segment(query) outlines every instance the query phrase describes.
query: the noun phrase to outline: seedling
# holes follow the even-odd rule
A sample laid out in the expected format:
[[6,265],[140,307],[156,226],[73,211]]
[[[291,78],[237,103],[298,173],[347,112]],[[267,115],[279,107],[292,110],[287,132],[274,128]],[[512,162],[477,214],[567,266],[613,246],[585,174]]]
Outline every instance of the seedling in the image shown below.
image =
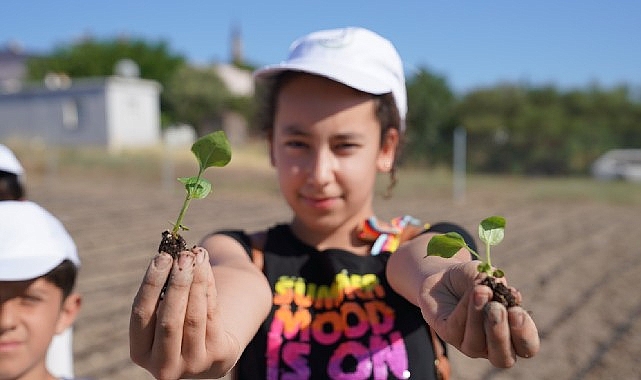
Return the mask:
[[426,257],[431,255],[449,258],[456,254],[460,249],[465,248],[474,256],[481,261],[477,268],[479,273],[484,273],[488,276],[481,282],[493,289],[494,296],[493,300],[501,302],[507,307],[518,305],[515,298],[508,288],[503,284],[496,281],[496,278],[504,277],[504,272],[500,269],[494,268],[491,261],[491,246],[497,245],[503,240],[506,223],[505,217],[497,216],[491,216],[481,221],[478,228],[478,234],[480,239],[485,245],[485,260],[483,260],[479,254],[468,245],[460,234],[455,232],[450,232],[432,237],[428,244]]
[[189,229],[183,223],[186,212],[192,199],[201,199],[206,197],[212,190],[212,186],[211,182],[202,177],[205,170],[211,167],[224,167],[231,159],[231,149],[228,139],[223,131],[216,131],[200,138],[192,145],[191,150],[197,159],[199,166],[198,175],[191,177],[187,177],[177,178],[183,184],[186,191],[185,198],[175,223],[171,223],[174,228],[163,232],[161,242],[157,252],[168,252],[174,259],[182,251],[186,250],[186,243],[178,231],[184,231]]

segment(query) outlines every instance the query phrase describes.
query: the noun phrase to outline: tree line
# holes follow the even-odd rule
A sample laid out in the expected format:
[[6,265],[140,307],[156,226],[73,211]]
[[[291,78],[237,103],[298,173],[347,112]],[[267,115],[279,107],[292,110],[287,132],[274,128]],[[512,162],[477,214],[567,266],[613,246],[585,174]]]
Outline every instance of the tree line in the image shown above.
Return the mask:
[[[606,151],[615,148],[641,148],[641,89],[623,85],[613,88],[604,88],[594,84],[567,90],[550,85],[535,86],[516,83],[502,83],[488,87],[475,89],[462,94],[455,94],[444,77],[423,67],[407,77],[408,103],[407,130],[402,158],[402,165],[442,166],[451,164],[453,152],[453,134],[456,128],[464,128],[467,136],[468,169],[473,172],[549,175],[587,174],[593,161]],[[139,65],[141,78],[157,80],[162,85],[161,110],[163,127],[178,123],[191,124],[199,135],[220,127],[225,112],[232,111],[242,114],[252,126],[256,110],[253,98],[235,96],[230,93],[211,65],[197,66],[189,64],[183,56],[172,51],[166,43],[132,39],[113,39],[99,40],[88,39],[57,47],[51,53],[31,58],[28,62],[28,79],[41,81],[48,72],[64,73],[72,77],[105,76],[113,74],[115,63],[124,58],[131,59]],[[253,64],[234,62],[242,68],[252,70]]]
[[588,173],[592,162],[603,153],[614,148],[641,148],[641,98],[637,89],[624,85],[613,88],[605,88],[592,84],[580,89],[561,90],[552,85],[536,86],[508,83],[473,90],[458,97],[454,95],[444,79],[423,69],[408,79],[409,116],[408,121],[409,146],[407,154],[412,162],[421,162],[432,165],[447,163],[451,161],[453,132],[456,127],[463,127],[467,133],[467,146],[468,164],[471,170],[477,172],[510,173],[544,175],[568,175]]

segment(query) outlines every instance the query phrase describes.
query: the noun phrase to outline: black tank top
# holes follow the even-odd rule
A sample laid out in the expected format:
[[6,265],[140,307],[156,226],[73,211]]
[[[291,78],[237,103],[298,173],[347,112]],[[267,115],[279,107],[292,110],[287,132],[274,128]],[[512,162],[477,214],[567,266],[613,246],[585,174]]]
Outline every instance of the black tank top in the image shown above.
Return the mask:
[[[385,251],[377,255],[360,256],[344,250],[330,249],[319,251],[296,238],[287,225],[277,225],[269,230],[264,247],[264,271],[273,291],[272,310],[240,358],[237,368],[239,380],[278,379],[414,379],[429,380],[435,378],[434,357],[428,327],[418,308],[393,291],[386,280],[385,269],[390,253]],[[251,244],[249,236],[242,231],[221,231],[242,243],[251,257]]]

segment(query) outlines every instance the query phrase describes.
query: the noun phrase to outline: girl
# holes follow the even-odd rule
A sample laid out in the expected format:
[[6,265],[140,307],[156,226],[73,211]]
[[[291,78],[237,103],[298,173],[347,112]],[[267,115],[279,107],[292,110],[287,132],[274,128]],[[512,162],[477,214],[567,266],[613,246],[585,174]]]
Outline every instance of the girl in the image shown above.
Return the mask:
[[[161,252],[151,263],[133,305],[130,327],[131,358],[159,379],[176,379],[182,377],[221,377],[236,365],[236,376],[241,379],[435,379],[434,354],[427,321],[441,338],[471,357],[485,357],[498,367],[512,367],[517,356],[528,357],[537,353],[539,342],[536,327],[527,313],[517,306],[508,310],[491,300],[491,289],[481,285],[476,265],[463,249],[452,258],[424,257],[433,230],[419,232],[412,218],[401,218],[389,227],[377,221],[372,207],[376,173],[393,173],[395,154],[404,129],[406,98],[402,63],[391,42],[362,27],[315,32],[295,41],[287,61],[260,70],[255,74],[258,81],[267,81],[266,122],[272,164],[276,169],[281,192],[294,214],[291,221],[251,235],[241,231],[220,231],[207,236],[199,247],[181,254],[173,264],[170,256]],[[165,298],[158,302],[163,283],[171,275]]]

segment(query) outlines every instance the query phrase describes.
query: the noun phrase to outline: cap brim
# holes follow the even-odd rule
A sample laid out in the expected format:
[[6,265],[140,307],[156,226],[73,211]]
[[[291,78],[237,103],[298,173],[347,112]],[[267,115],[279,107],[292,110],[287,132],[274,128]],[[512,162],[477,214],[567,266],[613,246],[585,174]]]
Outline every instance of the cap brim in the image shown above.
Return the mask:
[[65,260],[69,260],[77,267],[81,266],[75,243],[59,220],[42,207],[31,201],[0,201],[0,213],[3,217],[0,221],[0,230],[4,235],[0,241],[0,281],[23,280],[36,278],[45,275]]
[[13,257],[8,260],[4,260],[0,259],[0,281],[19,281],[35,279],[46,274],[61,263],[60,258],[53,256],[41,256],[37,257],[33,256],[27,257]]
[[318,75],[325,77],[361,91],[372,94],[379,95],[392,92],[392,88],[388,84],[384,83],[376,76],[369,75],[361,70],[358,70],[332,62],[289,62],[271,65],[258,70],[254,74],[254,78],[258,81],[269,79],[282,72],[287,71],[294,71]]
[[21,177],[24,173],[24,169],[13,152],[9,148],[2,144],[0,144],[0,170],[6,172],[14,174]]

